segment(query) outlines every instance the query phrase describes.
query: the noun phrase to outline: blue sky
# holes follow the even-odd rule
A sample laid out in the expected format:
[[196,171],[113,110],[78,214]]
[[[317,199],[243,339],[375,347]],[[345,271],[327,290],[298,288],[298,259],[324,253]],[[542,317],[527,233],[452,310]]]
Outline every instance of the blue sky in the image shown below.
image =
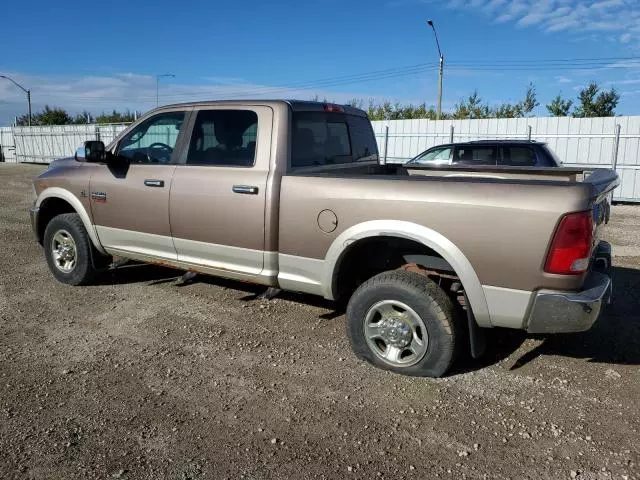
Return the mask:
[[[308,99],[316,95],[341,102],[356,98],[435,104],[437,93],[437,52],[432,32],[424,21],[434,19],[445,58],[443,109],[448,109],[475,89],[490,103],[520,100],[529,82],[535,83],[541,105],[559,93],[574,99],[579,89],[591,80],[619,90],[622,96],[618,114],[640,114],[640,0],[438,0],[242,1],[195,2],[114,0],[107,2],[32,0],[28,2],[8,2],[2,9],[0,74],[8,75],[32,90],[34,111],[46,103],[76,112],[86,109],[95,113],[114,108],[145,111],[155,106],[155,74],[172,73],[176,78],[161,78],[160,103],[232,97],[292,97]],[[26,112],[24,93],[0,78],[0,125],[9,124],[14,115]],[[542,105],[537,113],[547,114]]]

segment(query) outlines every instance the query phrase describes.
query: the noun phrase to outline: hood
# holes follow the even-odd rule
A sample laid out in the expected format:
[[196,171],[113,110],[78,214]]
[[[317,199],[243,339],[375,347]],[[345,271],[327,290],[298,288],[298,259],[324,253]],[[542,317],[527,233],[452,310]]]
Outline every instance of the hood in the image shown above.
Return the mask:
[[77,162],[74,157],[63,157],[65,158],[61,158],[55,159],[49,163],[49,168],[55,168],[63,166],[69,166]]

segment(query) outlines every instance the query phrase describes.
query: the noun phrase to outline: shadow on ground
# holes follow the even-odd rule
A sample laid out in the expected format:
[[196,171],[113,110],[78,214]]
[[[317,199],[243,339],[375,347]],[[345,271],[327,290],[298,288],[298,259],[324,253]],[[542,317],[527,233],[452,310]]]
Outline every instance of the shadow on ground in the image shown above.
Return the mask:
[[[615,266],[613,270],[614,294],[614,305],[607,306],[594,326],[588,331],[579,333],[536,336],[542,343],[518,359],[510,369],[514,370],[520,368],[541,355],[563,356],[586,359],[592,362],[617,364],[640,365],[640,270]],[[184,272],[159,266],[140,264],[130,264],[105,273],[101,284],[125,284],[146,282],[150,285],[175,282],[177,288],[199,283],[218,286],[247,293],[239,300],[249,302],[261,299],[267,287],[199,274],[182,285],[180,281]],[[455,373],[479,369],[499,362],[515,353],[528,337],[525,332],[506,329],[488,330],[488,349],[480,360],[463,360]],[[344,314],[344,308],[317,296],[282,291],[277,295],[280,299],[303,303],[327,310],[319,317],[330,322]]]
[[519,368],[540,355],[551,355],[587,359],[592,362],[627,365],[640,365],[640,270],[620,267],[615,267],[612,275],[614,290],[614,303],[606,307],[598,320],[590,330],[581,333],[552,335],[541,337],[543,341],[538,347],[522,356],[511,369]]

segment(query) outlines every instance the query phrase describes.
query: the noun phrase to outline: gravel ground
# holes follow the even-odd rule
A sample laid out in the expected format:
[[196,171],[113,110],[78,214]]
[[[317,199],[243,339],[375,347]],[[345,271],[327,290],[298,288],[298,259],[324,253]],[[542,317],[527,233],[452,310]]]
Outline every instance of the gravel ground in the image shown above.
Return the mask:
[[128,267],[106,276],[101,286],[69,287],[56,283],[49,273],[40,247],[33,241],[27,215],[29,180],[43,167],[0,164],[0,477],[49,479],[396,478],[640,479],[640,250],[640,206],[615,206],[608,236],[625,256],[616,257],[615,281],[616,303],[588,333],[531,338],[512,331],[491,331],[489,351],[482,363],[465,362],[446,380],[409,378],[384,372],[357,361],[348,348],[343,317],[333,311],[332,305],[311,297],[287,294],[269,302],[254,298],[262,290],[245,284],[200,277],[192,285],[176,286],[176,271],[148,266]]

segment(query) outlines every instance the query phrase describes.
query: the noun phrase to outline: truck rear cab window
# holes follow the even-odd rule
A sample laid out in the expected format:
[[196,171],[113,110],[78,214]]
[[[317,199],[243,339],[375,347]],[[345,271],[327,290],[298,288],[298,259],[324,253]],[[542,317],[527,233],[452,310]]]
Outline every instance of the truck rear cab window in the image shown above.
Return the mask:
[[354,161],[378,161],[378,148],[374,132],[370,122],[368,118],[354,115],[347,115],[347,121],[350,135]]
[[353,161],[349,131],[345,115],[337,113],[313,112],[293,112],[293,123],[291,162],[293,168],[299,167],[318,166],[333,164],[349,163]]
[[254,165],[258,118],[256,112],[249,110],[201,110],[197,114],[189,146],[186,165],[195,165],[250,167]]

